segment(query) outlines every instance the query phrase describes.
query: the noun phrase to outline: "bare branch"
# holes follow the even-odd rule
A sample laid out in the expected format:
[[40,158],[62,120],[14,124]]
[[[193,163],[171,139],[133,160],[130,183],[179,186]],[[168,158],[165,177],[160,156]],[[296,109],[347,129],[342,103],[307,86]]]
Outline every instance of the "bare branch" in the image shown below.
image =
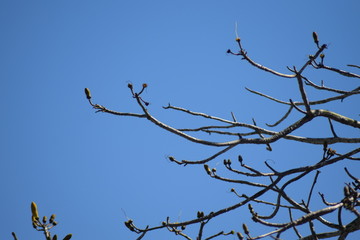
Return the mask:
[[[347,77],[360,78],[360,75],[345,71],[335,68],[323,65],[317,65],[317,68],[322,69],[324,69],[339,73],[340,74]],[[354,66],[356,65],[351,65]]]

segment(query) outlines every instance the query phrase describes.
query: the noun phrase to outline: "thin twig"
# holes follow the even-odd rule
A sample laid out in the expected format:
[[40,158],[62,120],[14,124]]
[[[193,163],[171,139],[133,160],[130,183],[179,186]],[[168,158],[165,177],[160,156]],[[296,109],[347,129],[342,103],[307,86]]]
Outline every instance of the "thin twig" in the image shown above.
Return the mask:
[[308,199],[306,205],[306,207],[309,207],[310,202],[313,190],[315,185],[317,181],[317,179],[320,173],[320,171],[316,171],[316,174],[313,181],[309,194]]
[[335,138],[339,138],[338,137],[335,131],[332,123],[330,118],[328,118],[329,123],[330,127],[332,133]]
[[282,118],[277,121],[276,123],[272,124],[267,124],[266,122],[266,125],[270,127],[274,127],[276,126],[285,120],[290,114],[293,108],[294,108],[292,104],[289,109]]

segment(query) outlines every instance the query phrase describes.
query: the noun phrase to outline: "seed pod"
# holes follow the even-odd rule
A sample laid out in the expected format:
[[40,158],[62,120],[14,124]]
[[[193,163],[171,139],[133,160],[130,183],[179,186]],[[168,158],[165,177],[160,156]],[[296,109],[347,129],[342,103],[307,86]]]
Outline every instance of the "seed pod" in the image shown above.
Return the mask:
[[32,202],[31,205],[32,216],[37,220],[39,219],[39,217],[36,203],[34,202]]
[[130,83],[128,83],[128,88],[133,89],[133,85]]
[[198,211],[197,214],[197,218],[201,218],[204,217],[204,212],[200,211]]
[[248,235],[249,235],[249,230],[246,224],[244,223],[242,226],[245,234]]
[[336,150],[329,148],[327,152],[327,158],[329,159],[335,155],[336,154]]
[[313,32],[312,36],[313,34],[313,39],[316,45],[317,44],[318,46],[319,43],[318,36],[316,32]]
[[238,156],[238,162],[239,160],[240,164],[243,164],[243,159],[241,155]]
[[224,159],[223,162],[223,163],[226,167],[228,163],[226,159]]
[[243,240],[244,239],[243,235],[239,232],[237,232],[237,236],[239,240]]
[[349,197],[350,195],[350,188],[347,186],[345,186],[343,190],[344,190],[344,195],[345,197]]
[[44,224],[47,222],[47,217],[45,216],[44,215],[42,220]]
[[173,156],[169,156],[168,159],[173,162],[174,160],[175,162],[175,158]]
[[55,214],[52,214],[49,220],[50,223],[54,223],[53,222],[56,216]]
[[234,40],[236,40],[236,42],[240,42],[240,38],[238,37]]
[[91,93],[89,89],[88,88],[84,88],[86,89],[84,90],[86,95],[86,97],[89,101],[91,98]]
[[204,164],[204,168],[209,176],[210,174],[211,176],[211,171],[208,165],[206,164]]
[[146,88],[148,85],[145,83],[143,83],[142,86],[144,88]]
[[187,225],[182,225],[181,228],[181,230],[185,230],[186,226]]
[[53,221],[53,223],[52,223],[55,227],[58,223],[55,221]]
[[69,234],[65,236],[63,240],[67,240],[71,239],[72,235],[73,234]]
[[334,155],[336,154],[336,150],[334,149],[329,148],[329,154]]
[[214,168],[211,170],[215,175],[216,171],[216,168]]
[[56,234],[55,234],[52,239],[53,240],[57,240],[58,239]]
[[322,53],[321,55],[320,53],[320,58],[323,60],[325,56],[326,55]]

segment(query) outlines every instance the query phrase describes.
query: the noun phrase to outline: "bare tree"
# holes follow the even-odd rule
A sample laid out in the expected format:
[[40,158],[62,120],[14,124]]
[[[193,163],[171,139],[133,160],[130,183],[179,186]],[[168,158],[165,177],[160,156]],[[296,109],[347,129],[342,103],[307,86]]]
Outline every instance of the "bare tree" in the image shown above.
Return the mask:
[[[295,79],[302,101],[296,101],[290,100],[284,101],[254,90],[246,88],[250,92],[274,102],[287,106],[288,110],[285,114],[278,117],[278,121],[273,124],[268,124],[265,128],[257,125],[255,119],[250,123],[237,122],[235,114],[231,113],[232,119],[226,119],[167,104],[164,109],[172,110],[218,122],[214,125],[206,125],[196,128],[188,128],[178,129],[160,121],[151,114],[147,108],[149,103],[143,99],[142,93],[148,86],[144,83],[140,91],[136,91],[132,84],[128,84],[131,93],[140,108],[141,113],[130,113],[111,110],[101,105],[93,103],[90,90],[86,88],[85,93],[90,104],[96,111],[115,115],[142,118],[151,122],[161,128],[197,144],[220,147],[220,151],[201,160],[192,161],[188,160],[178,160],[173,155],[168,158],[172,162],[183,166],[202,164],[209,177],[222,181],[246,185],[254,189],[255,193],[249,196],[237,192],[233,187],[231,191],[240,198],[237,203],[228,207],[208,213],[198,212],[196,218],[181,222],[172,222],[169,217],[158,226],[147,226],[143,228],[137,226],[133,220],[129,220],[124,223],[128,229],[140,235],[137,239],[142,239],[148,232],[166,228],[169,231],[186,239],[210,239],[226,235],[235,235],[240,239],[258,239],[269,237],[280,240],[282,233],[293,230],[299,239],[319,239],[335,237],[339,239],[345,239],[347,235],[360,229],[360,214],[358,210],[360,203],[360,180],[353,175],[353,171],[346,168],[338,171],[345,171],[349,182],[344,185],[343,197],[336,202],[329,202],[324,193],[320,193],[318,198],[322,203],[322,208],[315,210],[309,208],[310,202],[314,199],[313,190],[321,170],[325,171],[324,167],[344,161],[360,161],[358,157],[360,138],[352,137],[343,137],[335,131],[334,124],[350,127],[356,131],[360,128],[360,122],[333,111],[317,108],[318,105],[341,101],[354,95],[360,94],[360,87],[350,90],[335,89],[312,81],[305,73],[309,68],[326,70],[341,77],[360,79],[360,75],[326,65],[324,52],[327,48],[326,44],[320,44],[318,36],[314,31],[313,38],[317,50],[299,67],[287,67],[289,73],[281,73],[255,62],[246,52],[240,38],[235,38],[239,49],[235,52],[228,49],[227,54],[239,57],[256,69],[267,72],[280,78]],[[237,146],[245,144],[265,145],[267,150],[272,151],[272,143],[280,140],[291,141],[319,146],[323,156],[314,157],[313,164],[280,171],[265,162],[268,171],[264,172],[247,164],[239,154],[237,161],[241,164],[236,166],[229,158],[223,161],[225,168],[233,174],[237,174],[237,178],[227,178],[217,173],[216,169],[209,166],[211,161]],[[264,226],[264,229],[273,229],[258,235],[254,235],[244,222],[242,231],[221,231],[213,235],[205,237],[204,227],[211,219],[247,205],[254,222]],[[332,136],[316,138],[298,135],[294,135],[294,131],[312,123],[317,118],[326,118]],[[310,172],[314,174],[313,184],[308,189],[306,197],[300,201],[293,198],[288,190],[294,183],[302,181]],[[230,141],[215,141],[194,137],[192,133],[202,132],[229,137]],[[319,100],[311,101],[306,92],[305,88],[312,88],[318,92],[318,97],[325,93],[332,93],[333,97],[324,97]],[[186,234],[186,226],[198,224],[199,228],[197,236],[193,238]],[[278,131],[270,130],[288,121],[295,111],[301,112],[299,117]],[[263,215],[255,210],[254,203],[268,207],[272,214]],[[288,211],[288,218],[281,223],[275,222],[280,211]],[[339,152],[335,150],[338,143],[346,144],[351,149],[344,152]],[[271,202],[263,199],[265,193],[273,193],[274,198]],[[308,227],[304,235],[298,227],[306,223]],[[350,215],[352,220],[347,223],[342,218],[345,213]],[[314,228],[315,224],[323,225],[326,231],[319,231]],[[353,69],[358,70],[359,65],[347,65]],[[335,221],[326,218],[335,215]],[[354,110],[358,107],[358,103],[354,102]]]

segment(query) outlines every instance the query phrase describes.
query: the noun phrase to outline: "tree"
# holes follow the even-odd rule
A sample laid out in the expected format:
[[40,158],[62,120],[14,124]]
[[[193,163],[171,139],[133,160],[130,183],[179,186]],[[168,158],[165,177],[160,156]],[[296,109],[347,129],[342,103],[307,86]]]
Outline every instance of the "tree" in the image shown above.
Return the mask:
[[[352,118],[344,116],[335,111],[326,110],[317,106],[337,101],[342,101],[360,93],[360,87],[350,90],[344,90],[327,87],[324,83],[318,84],[311,80],[307,73],[310,68],[327,71],[341,77],[359,79],[360,75],[325,65],[324,53],[328,46],[320,43],[318,36],[314,31],[313,38],[317,50],[299,67],[288,67],[290,74],[281,73],[255,62],[246,52],[240,38],[235,38],[239,49],[235,52],[228,49],[227,53],[241,58],[258,70],[267,72],[280,78],[295,79],[302,101],[294,101],[290,99],[286,101],[246,88],[252,93],[288,107],[287,112],[278,118],[279,120],[273,124],[267,124],[266,128],[258,126],[254,118],[252,123],[238,122],[233,112],[232,119],[226,119],[170,105],[163,108],[218,122],[214,125],[204,125],[197,128],[177,129],[158,120],[147,109],[149,102],[143,98],[142,92],[149,86],[144,82],[140,91],[136,91],[134,85],[129,82],[128,87],[133,97],[141,109],[141,113],[118,112],[94,103],[89,89],[85,88],[86,97],[91,105],[96,111],[120,116],[126,116],[146,119],[161,128],[194,143],[223,148],[217,153],[198,161],[179,160],[174,156],[167,157],[171,162],[184,166],[203,165],[205,171],[209,177],[221,181],[250,186],[254,191],[251,195],[247,195],[233,188],[230,191],[240,199],[236,204],[207,213],[198,210],[195,218],[181,222],[172,222],[169,217],[157,226],[139,227],[132,218],[125,222],[126,227],[139,235],[137,239],[143,239],[148,232],[161,229],[165,229],[185,239],[210,239],[227,235],[236,235],[238,239],[259,239],[267,237],[279,239],[292,230],[299,239],[318,239],[331,238],[344,239],[360,229],[360,213],[358,209],[360,202],[360,180],[354,176],[355,170],[346,168],[337,170],[346,172],[348,178],[338,181],[345,181],[342,197],[333,202],[327,198],[326,193],[320,193],[316,198],[313,191],[319,176],[329,166],[337,167],[340,162],[349,161],[356,162],[360,160],[357,155],[360,151],[359,145],[360,139],[354,136],[346,137],[339,133],[345,128],[350,128],[356,131],[360,128],[360,122]],[[318,146],[320,154],[314,152],[312,162],[299,167],[295,166],[285,170],[278,170],[265,161],[266,172],[247,164],[240,154],[237,160],[223,159],[224,166],[228,171],[230,177],[219,175],[216,168],[209,167],[212,161],[228,151],[240,145],[252,144],[265,146],[268,151],[272,151],[272,144],[281,140],[286,141],[293,141],[299,144],[305,144]],[[242,230],[225,230],[209,236],[205,232],[204,228],[210,220],[217,220],[219,216],[247,206],[252,217],[246,221],[253,221],[262,226],[263,233],[255,234],[247,225],[245,221],[242,225]],[[320,128],[316,131],[317,137],[309,137],[305,135],[295,135],[294,131],[298,131],[309,125],[314,124],[316,119],[326,119],[328,124],[322,128],[330,130],[331,136],[322,136]],[[306,191],[302,188],[301,199],[294,198],[289,190],[295,183],[301,183],[305,177],[314,174],[312,184]],[[200,132],[231,138],[227,141],[213,141],[195,137],[190,134]],[[194,238],[187,235],[187,226],[197,224],[198,228],[197,234]],[[312,89],[322,96],[320,100],[310,100],[306,90]],[[264,214],[260,206],[268,208],[271,214]],[[318,200],[317,209],[313,209],[313,202]],[[360,68],[358,65],[347,65],[354,69]],[[282,125],[286,125],[278,130],[270,130]],[[264,196],[269,195],[273,197],[270,201]],[[280,212],[287,212],[287,217],[282,216]],[[352,102],[355,111],[356,102]],[[328,92],[334,96],[327,97]],[[341,148],[340,144],[347,146]],[[303,229],[302,225],[308,226]]]
[[[295,102],[291,99],[284,101],[254,90],[246,89],[252,93],[288,107],[287,111],[275,124],[269,124],[264,128],[257,125],[255,119],[250,124],[237,121],[235,116],[232,112],[232,119],[225,119],[168,104],[165,108],[216,121],[217,125],[204,125],[198,128],[177,129],[158,120],[147,109],[149,103],[142,98],[142,93],[148,86],[144,83],[140,91],[136,91],[134,86],[129,82],[128,87],[143,113],[129,113],[114,111],[98,104],[93,104],[90,89],[85,89],[86,96],[92,106],[96,111],[116,115],[143,118],[170,132],[197,144],[202,144],[215,147],[222,147],[221,151],[205,159],[196,161],[178,160],[173,156],[168,157],[171,162],[184,166],[202,164],[209,177],[222,181],[248,185],[255,189],[255,193],[249,196],[238,192],[232,187],[231,191],[239,197],[239,202],[234,205],[207,213],[198,210],[196,218],[181,222],[172,222],[169,217],[158,226],[139,227],[133,220],[126,221],[125,225],[129,230],[140,234],[139,239],[143,238],[147,232],[165,228],[169,231],[186,239],[194,239],[186,234],[186,225],[200,224],[196,239],[209,239],[225,235],[236,234],[239,239],[243,239],[244,234],[248,239],[258,239],[270,236],[275,239],[281,238],[282,234],[292,229],[300,239],[319,239],[335,237],[339,239],[345,239],[347,235],[360,229],[360,214],[358,210],[360,203],[360,180],[354,176],[354,169],[344,169],[350,182],[344,184],[343,197],[335,202],[329,202],[325,193],[319,193],[317,200],[322,199],[322,207],[316,210],[310,209],[310,202],[315,200],[313,190],[321,170],[326,171],[325,166],[334,165],[342,161],[360,161],[356,156],[360,151],[359,145],[353,146],[360,142],[360,138],[352,137],[342,137],[336,129],[341,129],[345,126],[355,130],[360,128],[360,122],[333,111],[318,108],[319,105],[343,100],[360,93],[360,87],[350,90],[335,89],[321,84],[316,84],[305,72],[310,68],[329,71],[341,77],[354,78],[360,79],[360,75],[325,65],[325,53],[328,46],[320,43],[317,33],[313,32],[313,39],[316,46],[316,50],[301,67],[287,67],[290,73],[281,73],[257,63],[249,56],[244,48],[240,38],[235,38],[239,48],[237,52],[228,49],[227,53],[241,58],[259,70],[267,72],[281,78],[295,79],[302,101]],[[216,168],[210,168],[209,163],[234,147],[244,144],[256,144],[265,145],[267,150],[272,151],[272,144],[280,140],[292,141],[321,146],[322,150],[322,157],[314,155],[313,164],[292,168],[282,171],[277,170],[265,161],[268,171],[264,172],[246,164],[241,155],[238,155],[239,167],[229,159],[222,161],[225,167],[229,172],[237,174],[238,178],[228,178],[217,173]],[[254,222],[272,229],[257,235],[253,235],[244,222],[242,232],[228,231],[222,231],[214,235],[204,238],[204,226],[211,220],[221,215],[247,205]],[[292,134],[298,130],[320,118],[327,119],[332,136],[320,137],[310,137]],[[304,177],[314,172],[313,184],[306,193],[306,197],[300,200],[293,198],[288,190],[294,183],[302,181]],[[225,142],[196,138],[189,133],[201,132],[237,138]],[[331,93],[332,97],[324,97],[315,101],[310,100],[306,92],[306,88],[312,88],[320,94]],[[295,111],[301,113],[300,117],[289,123],[279,131],[270,130],[287,121]],[[254,203],[272,208],[271,214],[264,215],[253,206]],[[282,223],[277,223],[275,219],[284,210],[288,212],[288,220],[282,218]],[[340,153],[336,148],[338,144],[347,144],[351,149]],[[273,201],[263,201],[263,196],[270,192],[274,194]],[[351,215],[351,221],[346,223],[342,220],[345,213]],[[327,230],[317,231],[314,224],[326,226]],[[299,225],[308,224],[308,231],[299,230]],[[332,215],[338,216],[335,221],[325,219]],[[347,65],[353,68],[360,68],[356,65]],[[244,179],[250,177],[250,181]],[[293,217],[300,214],[300,217]]]

